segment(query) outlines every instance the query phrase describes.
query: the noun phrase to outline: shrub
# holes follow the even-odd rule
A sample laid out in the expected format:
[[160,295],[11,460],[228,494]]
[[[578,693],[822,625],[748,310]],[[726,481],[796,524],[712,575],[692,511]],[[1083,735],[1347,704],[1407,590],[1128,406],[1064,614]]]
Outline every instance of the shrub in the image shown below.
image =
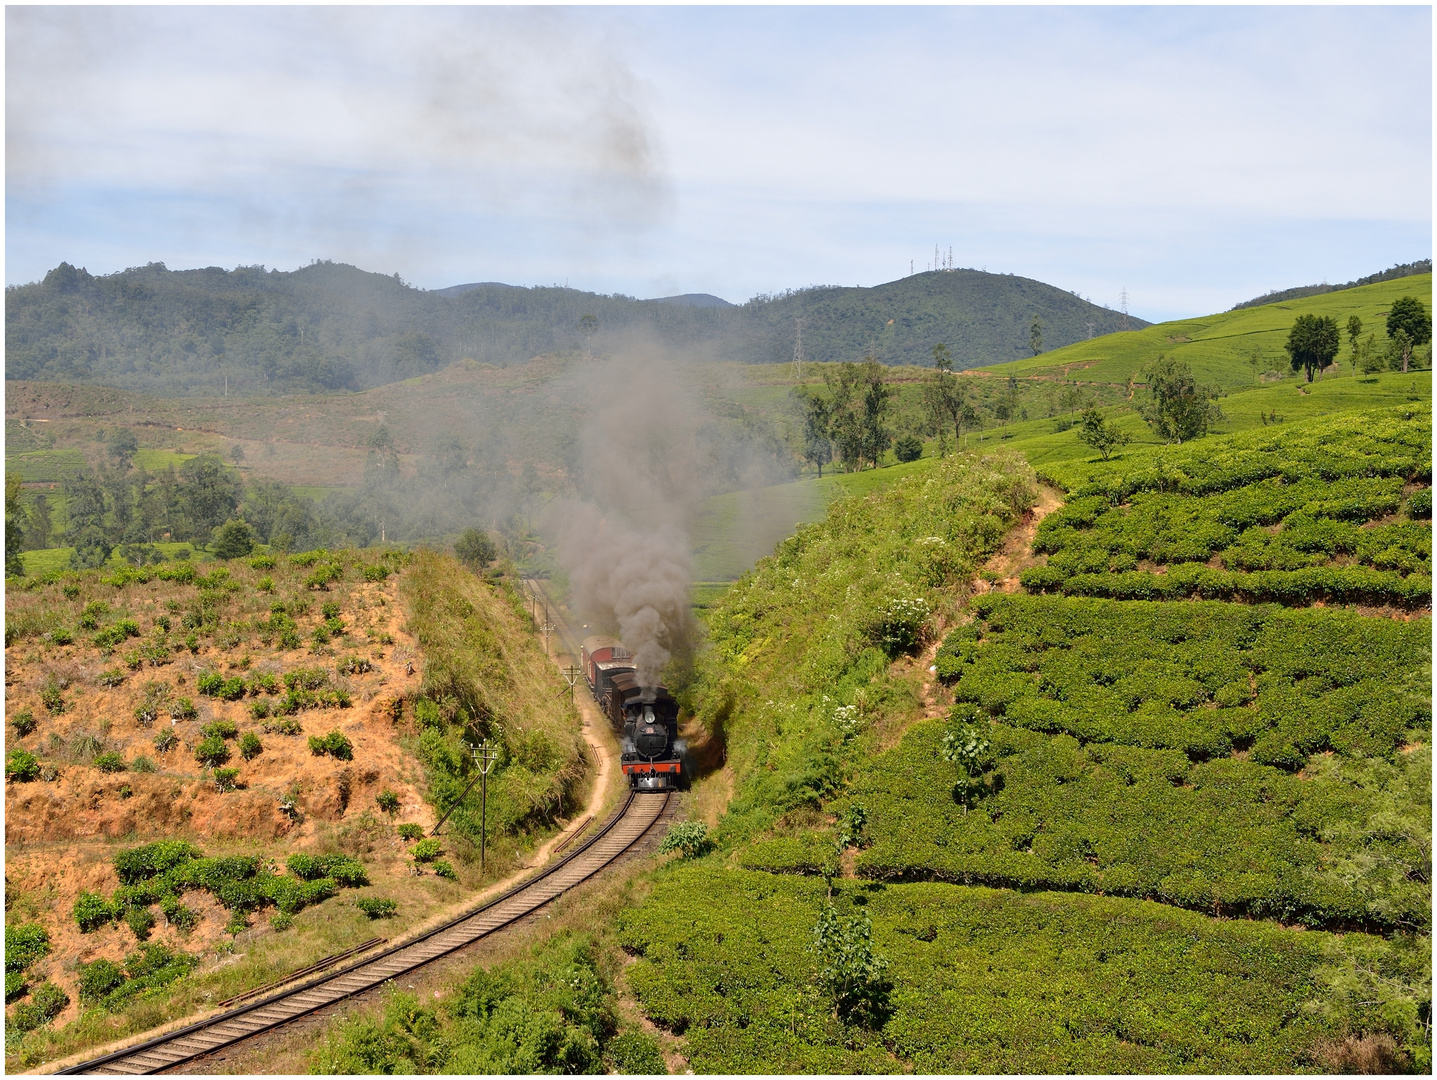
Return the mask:
[[237,768],[216,768],[213,773],[213,778],[219,792],[224,793],[236,790],[239,771]]
[[168,923],[182,932],[188,932],[198,925],[199,918],[197,914],[183,903],[178,897],[168,896],[161,899],[161,909]]
[[30,710],[26,709],[18,712],[11,717],[11,724],[18,735],[22,737],[27,736],[35,731],[37,724]]
[[388,569],[381,565],[368,565],[363,568],[363,578],[368,582],[379,582],[385,580],[389,573]]
[[421,863],[433,861],[445,852],[439,840],[435,838],[429,838],[420,841],[411,849],[410,854],[416,861]]
[[282,717],[264,725],[262,729],[266,734],[276,734],[288,736],[296,736],[302,734],[302,727],[298,721],[290,717]]
[[922,455],[923,445],[922,441],[919,437],[910,434],[899,437],[894,444],[894,452],[897,462],[911,462],[919,459]]
[[40,772],[40,764],[35,755],[23,749],[16,748],[8,754],[5,773],[7,782],[30,782],[37,778]]
[[235,738],[238,734],[238,729],[235,723],[227,719],[219,719],[201,727],[201,733],[206,737],[218,738],[227,740]]
[[253,695],[264,694],[278,694],[280,687],[280,681],[274,674],[267,672],[255,672],[250,675],[248,683],[249,692]]
[[252,719],[258,720],[267,718],[271,715],[272,707],[272,703],[267,699],[259,699],[249,703],[247,707],[248,713]]
[[340,615],[341,609],[340,604],[336,601],[325,601],[321,606],[321,614],[325,620],[336,618]]
[[80,964],[78,986],[81,1005],[106,1005],[110,997],[126,985],[127,977],[124,964],[106,959],[99,959],[89,964]]
[[688,821],[671,825],[660,847],[661,854],[677,851],[685,858],[695,858],[707,853],[714,846],[708,835],[707,826],[701,821]]
[[30,996],[30,1001],[19,1004],[8,1019],[10,1024],[19,1032],[28,1032],[40,1027],[54,1019],[68,1007],[70,1000],[63,990],[52,982],[46,981],[35,987]]
[[52,678],[47,678],[41,689],[41,701],[45,708],[53,715],[59,715],[65,712],[67,705],[60,688]]
[[224,765],[230,758],[230,752],[224,740],[216,736],[209,736],[202,740],[196,749],[195,756],[196,760],[205,766],[216,767]]
[[397,826],[397,832],[400,838],[405,841],[417,840],[424,836],[424,827],[414,823],[403,823]]
[[181,697],[171,706],[169,714],[173,719],[184,720],[194,719],[198,714],[196,707],[189,698]]
[[82,933],[89,933],[101,928],[115,920],[117,914],[103,896],[82,890],[72,908],[72,915]]
[[276,932],[282,932],[293,927],[293,920],[292,916],[281,911],[272,916],[270,920],[270,928]]
[[446,860],[441,859],[434,862],[433,867],[434,872],[437,876],[452,880],[457,880],[457,873],[451,863]]
[[200,858],[201,851],[187,841],[171,840],[155,842],[119,852],[114,858],[113,865],[118,878],[125,885],[132,885],[149,880]]
[[147,941],[156,923],[155,917],[147,907],[134,906],[127,910],[124,917],[126,923],[138,940],[142,942]]
[[840,1020],[866,1027],[880,1027],[891,1011],[888,999],[893,985],[886,975],[887,961],[873,952],[871,941],[871,921],[866,911],[844,918],[830,905],[825,907],[813,929],[813,949],[818,958],[820,982],[834,1000]]
[[665,1075],[669,1070],[657,1040],[646,1032],[632,1030],[618,1034],[605,1044],[603,1056],[609,1072],[624,1075]]
[[174,748],[179,743],[179,739],[173,730],[163,730],[153,740],[154,747],[157,752],[163,754]]
[[111,774],[126,771],[127,765],[120,753],[112,751],[97,755],[92,764],[103,773]]
[[111,688],[118,687],[124,683],[126,677],[123,671],[117,667],[112,667],[101,672],[97,678],[98,683],[104,687]]
[[338,674],[345,675],[363,674],[372,670],[372,665],[369,660],[355,655],[351,655],[343,659],[337,666]]
[[93,640],[94,645],[103,650],[111,649],[124,642],[127,638],[140,636],[139,627],[133,619],[123,619],[94,635]]
[[9,924],[5,927],[5,969],[7,973],[22,973],[36,962],[48,955],[50,948],[48,933],[39,923]]
[[276,564],[274,557],[266,554],[261,554],[250,559],[249,564],[252,569],[259,570],[269,570],[274,568]]
[[376,919],[392,917],[397,913],[397,903],[392,900],[367,897],[356,898],[355,904],[369,919]]
[[252,760],[262,752],[263,747],[260,739],[252,733],[245,733],[239,740],[239,748],[242,758],[246,761]]
[[141,774],[152,774],[158,771],[156,765],[152,759],[144,755],[139,755],[131,762],[129,767],[131,771]]
[[291,873],[305,882],[329,879],[344,887],[354,887],[367,884],[367,876],[362,863],[352,857],[338,854],[314,856],[298,853],[287,858],[286,864]]
[[353,756],[352,745],[349,739],[339,731],[332,731],[324,736],[318,737],[311,736],[308,741],[309,750],[313,755],[320,756],[327,754],[337,759],[344,760],[352,760]]
[[400,800],[398,794],[386,788],[376,796],[376,803],[381,810],[391,815],[397,813],[400,808]]

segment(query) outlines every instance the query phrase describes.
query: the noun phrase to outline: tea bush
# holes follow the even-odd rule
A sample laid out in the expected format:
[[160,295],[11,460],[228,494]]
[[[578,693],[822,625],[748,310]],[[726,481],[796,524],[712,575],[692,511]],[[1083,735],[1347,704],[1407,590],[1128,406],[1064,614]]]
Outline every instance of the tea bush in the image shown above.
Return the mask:
[[[898,747],[874,759],[852,785],[851,797],[867,806],[872,846],[856,856],[859,875],[886,880],[933,880],[1014,888],[1070,890],[1150,899],[1223,916],[1270,918],[1315,927],[1426,931],[1430,917],[1430,886],[1415,884],[1425,877],[1424,825],[1416,819],[1396,828],[1402,818],[1378,796],[1384,786],[1416,793],[1430,790],[1430,759],[1421,751],[1399,755],[1400,765],[1380,783],[1294,777],[1271,767],[1225,757],[1194,765],[1180,752],[1074,740],[995,724],[990,729],[996,763],[966,813],[957,795],[952,768],[941,758],[942,722],[928,722],[911,730]],[[1342,859],[1382,863],[1382,875],[1330,869]],[[1380,817],[1390,824],[1385,834],[1362,827]],[[1392,889],[1385,876],[1415,883],[1407,889]],[[1332,833],[1341,823],[1352,823],[1350,837]]]
[[269,906],[292,915],[335,894],[336,890],[368,884],[363,865],[348,855],[311,856],[295,854],[287,861],[291,874],[271,873],[254,856],[204,857],[197,847],[182,841],[161,841],[118,852],[113,865],[122,883],[110,900],[85,892],[75,906],[75,918],[84,932],[126,916],[130,910],[159,904],[168,921],[184,930],[196,924],[194,914],[180,902],[184,893],[197,888],[208,892],[236,917]]
[[393,917],[397,912],[397,903],[393,900],[368,897],[362,897],[355,900],[356,907],[372,920]]
[[[1136,468],[1115,464],[1099,470],[1039,527],[1033,550],[1050,555],[1046,565],[1025,572],[1022,584],[1031,591],[1132,599],[1200,598],[1307,604],[1317,600],[1415,607],[1431,603],[1431,529],[1416,521],[1431,496],[1404,498],[1405,484],[1431,482],[1431,421],[1406,409],[1344,416],[1271,432],[1253,432],[1162,451]],[[1169,569],[1164,575],[1138,568],[1140,559]],[[1406,505],[1410,519],[1388,520]],[[1222,568],[1205,566],[1216,555]]]
[[830,1001],[819,994],[810,931],[827,901],[824,881],[754,873],[707,863],[677,863],[657,876],[650,899],[621,917],[621,941],[640,958],[626,976],[649,1017],[685,1036],[688,1062],[697,1073],[895,1072],[946,1073],[1280,1072],[1308,1058],[1320,1040],[1346,1030],[1393,1031],[1421,1062],[1420,1027],[1404,1030],[1373,1001],[1337,997],[1324,976],[1334,956],[1357,953],[1386,977],[1418,984],[1421,957],[1406,957],[1401,945],[1359,935],[1295,934],[1267,923],[1215,920],[1161,905],[1119,898],[1001,891],[941,884],[836,884],[834,903],[841,914],[868,912],[875,951],[888,958],[892,1014],[877,1033],[840,1022]]
[[327,754],[337,759],[344,760],[352,760],[353,756],[352,744],[348,738],[340,732],[332,731],[321,737],[311,736],[308,740],[309,751],[314,755],[321,756]]
[[1170,604],[989,595],[974,601],[975,622],[951,634],[940,651],[939,674],[954,684],[955,697],[1012,726],[1071,735],[1082,741],[1177,749],[1198,761],[1249,749],[1254,762],[1296,770],[1315,752],[1389,756],[1400,746],[1431,730],[1425,676],[1430,663],[1430,619],[1400,621],[1325,610],[1296,611],[1205,602]]

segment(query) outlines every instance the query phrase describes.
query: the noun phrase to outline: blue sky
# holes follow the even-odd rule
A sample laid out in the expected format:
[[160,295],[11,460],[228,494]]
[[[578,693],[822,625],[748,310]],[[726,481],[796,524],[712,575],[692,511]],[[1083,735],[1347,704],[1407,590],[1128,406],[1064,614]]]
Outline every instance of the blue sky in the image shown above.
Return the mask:
[[709,291],[733,300],[810,284],[879,284],[931,263],[935,243],[959,265],[1032,276],[1114,306],[1126,287],[1133,312],[1154,319],[1213,312],[1271,288],[1347,279],[1431,254],[1431,13],[1428,7],[1136,8],[21,8],[7,7],[6,283],[32,281],[63,259],[100,274],[155,260],[175,268],[258,263],[288,269],[321,257],[350,262],[430,288],[483,279],[649,296]]

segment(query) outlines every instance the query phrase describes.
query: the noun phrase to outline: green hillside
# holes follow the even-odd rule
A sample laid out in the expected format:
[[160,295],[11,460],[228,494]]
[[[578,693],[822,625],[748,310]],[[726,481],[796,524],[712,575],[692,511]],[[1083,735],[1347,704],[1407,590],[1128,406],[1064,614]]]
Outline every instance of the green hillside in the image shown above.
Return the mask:
[[[1430,1067],[1431,422],[1426,402],[1317,414],[1173,447],[1132,446],[1116,461],[1071,464],[1067,500],[1030,535],[1011,531],[1039,494],[1026,462],[998,446],[866,473],[891,482],[830,505],[826,519],[800,529],[721,596],[703,596],[709,639],[691,693],[696,716],[725,747],[723,777],[698,780],[695,808],[723,792],[710,854],[670,862],[620,927],[623,947],[639,957],[628,977],[649,1017],[681,1036],[696,1072],[1180,1072],[1427,1071]],[[1421,373],[1344,380],[1358,397],[1431,385]],[[1007,571],[979,572],[987,555]]]
[[1135,332],[1112,334],[985,370],[985,377],[1013,376],[1044,379],[1074,379],[1081,382],[1122,385],[1161,352],[1188,362],[1199,381],[1217,384],[1230,392],[1254,386],[1262,378],[1289,371],[1289,360],[1283,346],[1297,316],[1308,313],[1335,318],[1342,329],[1342,347],[1336,359],[1342,375],[1351,374],[1351,349],[1345,330],[1349,315],[1362,319],[1364,335],[1374,331],[1379,344],[1386,341],[1384,318],[1393,301],[1403,296],[1415,296],[1432,309],[1432,275],[1428,273],[1337,292],[1192,319],[1157,324]]
[[[98,384],[173,396],[257,396],[309,391],[353,391],[424,375],[465,359],[505,366],[547,354],[617,351],[636,335],[651,337],[680,359],[776,363],[793,359],[796,319],[804,319],[804,355],[814,361],[852,361],[871,353],[887,364],[927,363],[934,344],[947,343],[959,367],[989,364],[1027,355],[1032,318],[1039,316],[1050,347],[1117,330],[1122,317],[1061,289],[1025,278],[966,270],[918,274],[872,288],[812,287],[722,307],[698,307],[555,287],[522,288],[490,282],[457,291],[415,289],[398,278],[321,261],[289,273],[255,267],[172,271],[159,263],[98,277],[63,263],[41,281],[6,290],[6,378]],[[590,314],[597,320],[587,339],[580,320]]]

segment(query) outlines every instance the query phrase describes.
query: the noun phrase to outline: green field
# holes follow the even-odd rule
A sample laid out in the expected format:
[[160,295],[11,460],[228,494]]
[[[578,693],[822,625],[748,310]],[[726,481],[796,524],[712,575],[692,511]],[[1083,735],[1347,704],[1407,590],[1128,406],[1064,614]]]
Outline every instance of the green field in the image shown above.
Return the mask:
[[[71,546],[29,551],[22,553],[27,579],[41,579],[70,570],[70,560],[74,550]],[[193,545],[187,542],[162,542],[151,544],[163,558],[174,559],[182,553],[184,558],[211,559],[209,555],[199,553]],[[116,547],[106,565],[119,568],[128,565]]]
[[[1110,334],[1026,359],[984,369],[985,377],[1035,377],[1121,384],[1161,352],[1188,362],[1199,381],[1218,384],[1230,393],[1253,387],[1262,373],[1290,372],[1289,359],[1283,347],[1296,316],[1308,313],[1335,318],[1343,332],[1343,346],[1336,359],[1343,375],[1351,375],[1351,349],[1344,330],[1351,315],[1361,318],[1365,333],[1376,332],[1378,342],[1386,340],[1384,318],[1393,301],[1404,296],[1415,296],[1432,309],[1432,274],[1423,274],[1351,289],[1193,319],[1162,323],[1141,330]],[[1256,374],[1249,360],[1255,354],[1259,361]]]
[[61,482],[85,470],[88,466],[81,451],[72,450],[41,450],[7,455],[6,471],[17,472],[26,483],[52,483]]

